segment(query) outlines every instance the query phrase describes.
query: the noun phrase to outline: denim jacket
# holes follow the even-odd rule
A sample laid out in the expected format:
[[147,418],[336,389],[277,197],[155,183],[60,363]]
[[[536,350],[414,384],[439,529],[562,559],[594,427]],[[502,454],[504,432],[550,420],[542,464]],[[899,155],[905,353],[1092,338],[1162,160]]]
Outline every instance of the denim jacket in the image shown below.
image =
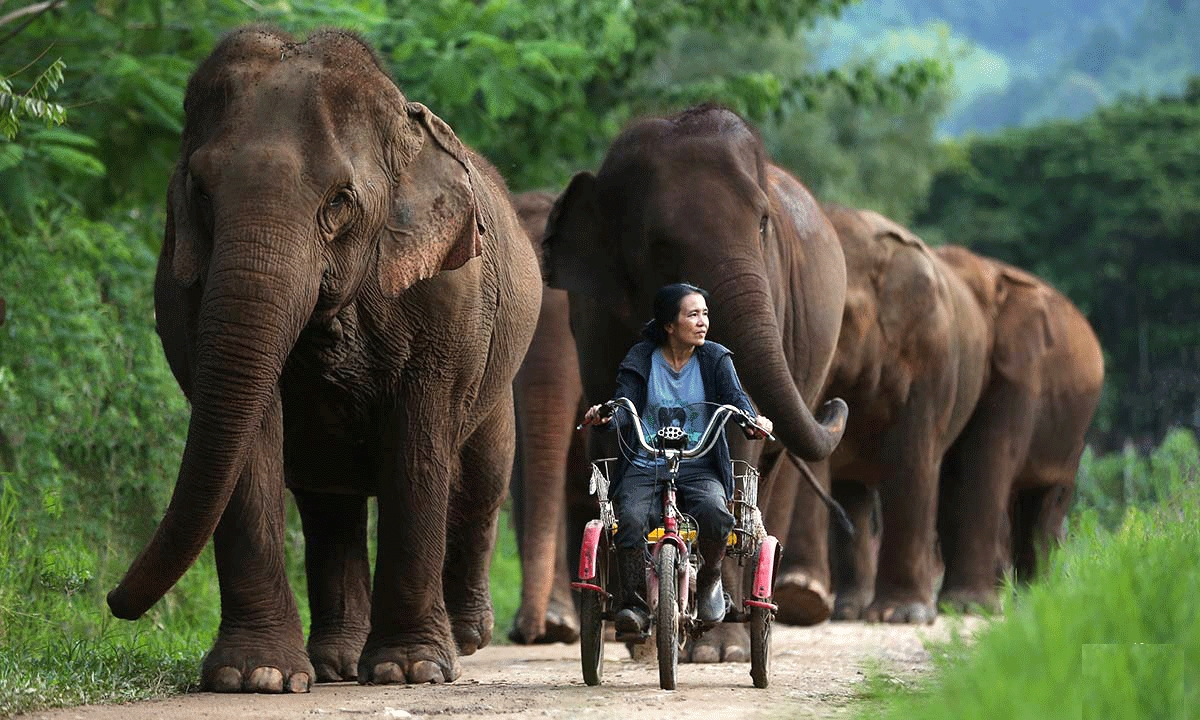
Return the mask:
[[[718,343],[707,341],[693,351],[699,363],[707,400],[737,407],[753,418],[758,416],[741,386],[733,364],[731,351]],[[632,401],[640,415],[645,412],[653,352],[658,348],[654,343],[644,340],[633,346],[619,366],[617,376],[617,387],[612,399],[627,398]],[[728,500],[733,494],[733,482],[728,444],[723,427],[715,448],[717,468]],[[624,435],[626,448],[640,448],[637,439],[632,433],[639,432],[627,413],[618,411],[612,421],[613,428]],[[617,487],[626,473],[628,462],[622,454],[617,463],[619,471],[613,483]]]

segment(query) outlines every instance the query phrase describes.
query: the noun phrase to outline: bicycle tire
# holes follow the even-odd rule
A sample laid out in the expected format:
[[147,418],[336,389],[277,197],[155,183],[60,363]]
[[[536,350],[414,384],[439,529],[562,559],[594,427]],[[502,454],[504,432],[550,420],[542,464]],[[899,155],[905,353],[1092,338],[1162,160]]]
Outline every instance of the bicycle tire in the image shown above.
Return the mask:
[[750,614],[751,675],[754,687],[762,689],[767,688],[769,684],[771,663],[771,632],[773,621],[773,612],[767,608],[752,607]]
[[669,543],[665,543],[660,547],[657,562],[657,571],[659,583],[656,625],[655,629],[660,686],[663,690],[675,690],[676,686],[679,646],[679,622],[677,556],[677,548]]
[[[585,683],[589,686],[598,686],[602,683],[604,658],[604,614],[607,601],[603,594],[592,590],[583,590],[581,604],[580,648],[582,671]],[[595,583],[607,591],[608,554],[603,546],[598,553]]]

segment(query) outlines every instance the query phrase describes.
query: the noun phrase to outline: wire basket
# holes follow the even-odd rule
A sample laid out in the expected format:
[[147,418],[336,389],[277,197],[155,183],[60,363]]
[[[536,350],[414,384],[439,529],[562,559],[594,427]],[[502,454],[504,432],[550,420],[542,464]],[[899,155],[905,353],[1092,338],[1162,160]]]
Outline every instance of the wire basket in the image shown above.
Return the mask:
[[729,552],[737,556],[745,556],[754,552],[766,536],[761,514],[757,502],[759,474],[756,466],[741,460],[732,460],[732,471],[734,486],[733,496],[729,503],[730,510],[735,520]]

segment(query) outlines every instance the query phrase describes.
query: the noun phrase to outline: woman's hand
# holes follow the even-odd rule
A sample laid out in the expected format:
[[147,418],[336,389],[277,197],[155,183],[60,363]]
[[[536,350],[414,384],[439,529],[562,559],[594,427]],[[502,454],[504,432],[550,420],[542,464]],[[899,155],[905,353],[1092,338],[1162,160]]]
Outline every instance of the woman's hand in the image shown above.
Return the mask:
[[758,415],[754,420],[744,426],[744,430],[747,438],[752,439],[765,438],[771,434],[773,430],[773,424],[771,420],[764,415]]
[[611,422],[611,415],[601,416],[600,411],[601,405],[590,406],[586,412],[583,421],[583,425],[594,424],[602,425]]

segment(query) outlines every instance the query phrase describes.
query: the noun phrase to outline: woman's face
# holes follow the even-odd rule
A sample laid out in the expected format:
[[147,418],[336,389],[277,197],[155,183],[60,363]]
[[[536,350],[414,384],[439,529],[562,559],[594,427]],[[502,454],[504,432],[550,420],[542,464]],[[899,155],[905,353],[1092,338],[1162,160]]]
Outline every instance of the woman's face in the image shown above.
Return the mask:
[[703,345],[709,328],[709,311],[704,297],[699,294],[690,294],[681,299],[679,311],[674,322],[667,324],[666,329],[669,340],[675,343],[697,347]]

